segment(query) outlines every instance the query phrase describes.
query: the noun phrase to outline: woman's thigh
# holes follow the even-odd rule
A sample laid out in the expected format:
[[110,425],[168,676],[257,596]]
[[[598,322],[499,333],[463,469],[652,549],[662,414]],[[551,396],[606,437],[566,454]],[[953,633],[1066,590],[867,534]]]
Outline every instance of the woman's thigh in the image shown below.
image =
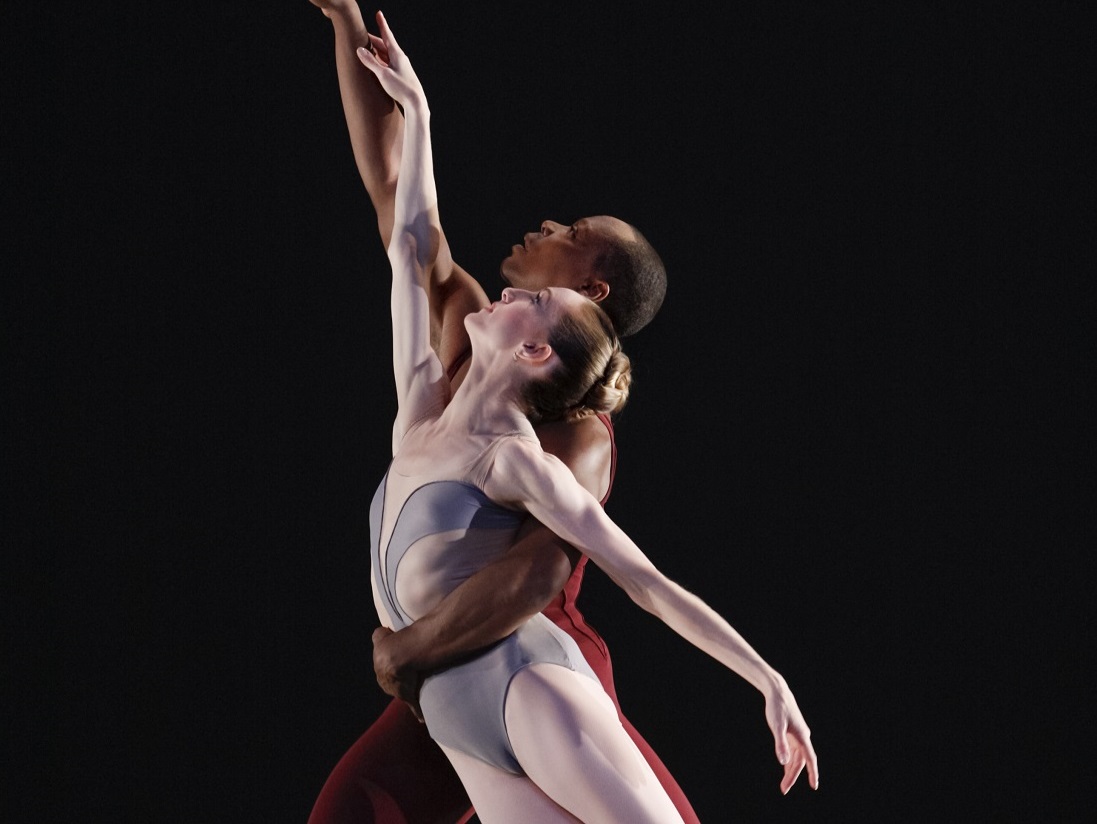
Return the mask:
[[529,778],[549,797],[584,822],[614,822],[668,824],[682,820],[654,772],[622,726],[615,707],[599,683],[586,676],[555,664],[536,664],[519,671],[509,683],[504,717],[512,749]]
[[447,747],[442,747],[459,776],[475,806],[476,814],[482,824],[513,824],[518,821],[524,824],[583,824],[580,820],[561,808],[526,776],[513,774],[488,764],[474,757]]

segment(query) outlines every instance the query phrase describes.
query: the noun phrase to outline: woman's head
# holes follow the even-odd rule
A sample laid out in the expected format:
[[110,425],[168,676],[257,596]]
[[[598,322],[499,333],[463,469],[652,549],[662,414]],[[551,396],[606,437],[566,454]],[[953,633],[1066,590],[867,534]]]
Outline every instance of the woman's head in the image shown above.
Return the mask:
[[475,351],[484,356],[491,352],[519,370],[519,402],[532,421],[574,419],[597,413],[611,414],[620,410],[627,400],[631,380],[630,359],[623,353],[609,317],[597,304],[573,290],[565,288],[547,288],[534,292],[509,287],[503,290],[502,300],[467,318],[466,323]]
[[535,422],[546,420],[572,420],[596,413],[614,414],[626,404],[631,384],[631,367],[629,359],[623,352],[608,316],[597,304],[570,289],[547,290],[556,299],[555,318],[548,330],[547,343],[554,356],[546,372],[535,372],[523,388],[522,397],[527,415]]

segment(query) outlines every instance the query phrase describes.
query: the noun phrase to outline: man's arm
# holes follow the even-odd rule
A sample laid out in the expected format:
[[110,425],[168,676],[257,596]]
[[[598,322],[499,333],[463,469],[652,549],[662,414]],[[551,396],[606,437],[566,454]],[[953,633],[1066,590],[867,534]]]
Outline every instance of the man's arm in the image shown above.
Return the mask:
[[[575,549],[531,517],[525,523],[514,546],[505,556],[485,567],[448,594],[434,609],[398,633],[379,628],[374,635],[374,668],[379,683],[388,694],[404,699],[416,709],[421,674],[452,663],[507,636],[526,620],[546,608],[562,590],[580,556]],[[602,500],[608,491],[612,445],[606,427],[593,416],[574,423],[550,424],[537,429],[544,449],[555,454],[571,468],[577,480],[597,498]]]
[[383,89],[375,76],[362,65],[355,52],[361,45],[374,51],[385,48],[380,38],[370,39],[357,0],[310,0],[332,21],[335,37],[335,55],[339,89],[355,161],[361,178],[376,212],[382,245],[387,249],[391,238],[395,193],[401,158],[404,118],[393,100]]
[[[401,159],[405,119],[399,108],[370,71],[363,66],[355,51],[361,46],[372,49],[384,64],[388,62],[387,50],[382,38],[368,34],[357,0],[310,0],[332,21],[335,37],[335,55],[339,88],[353,153],[359,173],[376,213],[380,238],[385,249],[389,246],[393,229],[396,190]],[[445,234],[440,231],[435,261],[427,284],[431,323],[431,343],[447,371],[469,346],[462,319],[489,303],[479,283],[453,261]]]
[[373,634],[373,662],[378,683],[386,693],[406,701],[419,716],[418,693],[422,678],[431,671],[455,662],[507,636],[531,616],[543,610],[565,585],[579,556],[576,551],[532,518],[527,520],[514,547],[503,557],[487,566],[452,591],[433,610],[398,632],[379,627]]

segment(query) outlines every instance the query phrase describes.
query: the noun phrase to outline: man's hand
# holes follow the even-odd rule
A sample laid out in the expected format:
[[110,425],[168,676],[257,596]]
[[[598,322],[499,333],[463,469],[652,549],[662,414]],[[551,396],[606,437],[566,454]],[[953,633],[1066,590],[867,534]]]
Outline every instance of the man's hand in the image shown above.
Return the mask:
[[423,721],[422,711],[419,705],[419,694],[422,678],[420,673],[404,666],[398,653],[399,643],[396,633],[384,627],[378,627],[373,633],[373,664],[377,681],[384,692],[407,703],[419,721]]

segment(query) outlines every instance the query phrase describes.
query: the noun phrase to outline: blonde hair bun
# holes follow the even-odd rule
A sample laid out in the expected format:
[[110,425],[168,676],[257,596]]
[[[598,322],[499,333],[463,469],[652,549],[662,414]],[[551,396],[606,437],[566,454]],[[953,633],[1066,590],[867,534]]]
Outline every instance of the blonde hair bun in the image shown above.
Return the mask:
[[592,385],[578,406],[569,413],[568,418],[573,420],[588,416],[595,413],[613,415],[620,411],[627,402],[632,381],[631,362],[629,357],[618,348],[610,355],[601,378]]

